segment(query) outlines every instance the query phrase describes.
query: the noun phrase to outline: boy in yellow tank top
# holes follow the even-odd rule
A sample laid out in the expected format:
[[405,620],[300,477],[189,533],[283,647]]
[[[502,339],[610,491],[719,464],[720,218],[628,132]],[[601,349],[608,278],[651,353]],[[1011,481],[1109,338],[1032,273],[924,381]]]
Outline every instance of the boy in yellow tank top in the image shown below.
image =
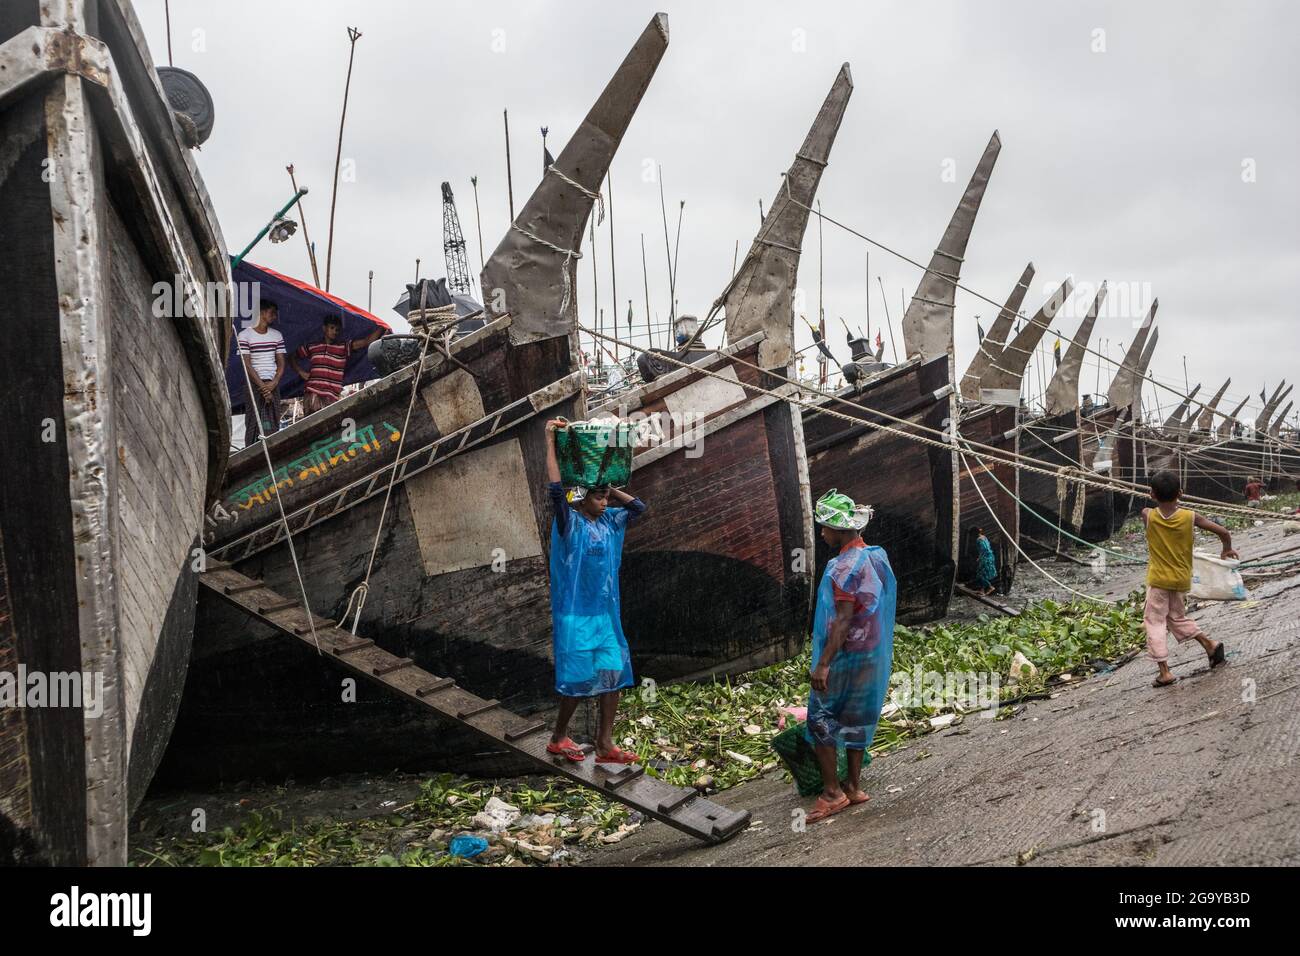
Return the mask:
[[1212,669],[1225,661],[1223,642],[1214,642],[1200,630],[1199,626],[1185,615],[1184,593],[1191,589],[1192,577],[1194,527],[1215,533],[1222,540],[1222,558],[1237,558],[1229,531],[1216,523],[1178,506],[1181,489],[1179,476],[1171,471],[1160,471],[1151,480],[1151,494],[1158,507],[1143,509],[1149,554],[1144,622],[1150,655],[1160,668],[1153,687],[1166,687],[1177,681],[1168,668],[1167,634],[1172,631],[1179,644],[1193,638],[1205,649]]

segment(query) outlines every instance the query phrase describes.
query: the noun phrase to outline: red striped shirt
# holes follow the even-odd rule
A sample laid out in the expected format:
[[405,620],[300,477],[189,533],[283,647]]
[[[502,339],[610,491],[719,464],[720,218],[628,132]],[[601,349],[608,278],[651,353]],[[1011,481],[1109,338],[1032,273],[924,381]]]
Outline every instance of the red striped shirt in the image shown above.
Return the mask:
[[315,394],[335,400],[340,397],[350,346],[348,342],[331,344],[321,343],[300,347],[297,353],[298,358],[310,361],[309,377],[306,386],[306,392]]

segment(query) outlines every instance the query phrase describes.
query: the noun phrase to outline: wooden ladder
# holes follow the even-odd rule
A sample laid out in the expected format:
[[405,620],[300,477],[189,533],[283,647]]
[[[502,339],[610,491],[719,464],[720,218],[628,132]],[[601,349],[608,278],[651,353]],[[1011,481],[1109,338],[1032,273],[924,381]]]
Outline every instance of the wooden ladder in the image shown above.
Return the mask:
[[357,637],[316,615],[314,642],[304,606],[288,599],[225,564],[208,559],[208,570],[198,575],[201,585],[223,600],[243,610],[280,633],[316,649],[341,668],[374,683],[488,739],[504,749],[532,761],[548,774],[563,776],[707,843],[721,843],[747,826],[751,812],[730,810],[704,798],[693,789],[682,789],[647,775],[642,765],[605,765],[596,763],[590,745],[582,747],[587,757],[580,763],[549,754],[545,749],[549,736],[546,722],[513,714],[494,700],[485,700],[456,685],[452,678],[436,676],[416,666],[413,661],[387,652],[368,639]]

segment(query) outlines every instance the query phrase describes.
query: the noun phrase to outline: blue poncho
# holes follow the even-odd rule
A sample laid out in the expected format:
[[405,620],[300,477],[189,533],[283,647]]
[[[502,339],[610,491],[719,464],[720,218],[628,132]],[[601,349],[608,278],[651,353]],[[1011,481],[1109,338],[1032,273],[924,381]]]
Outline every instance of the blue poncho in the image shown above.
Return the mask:
[[848,749],[866,750],[872,741],[887,692],[891,672],[896,600],[896,580],[884,549],[857,544],[848,547],[828,563],[819,585],[813,632],[812,667],[816,667],[835,617],[836,587],[855,599],[855,610],[845,642],[831,662],[827,691],[810,690],[806,731],[808,741],[817,746],[842,746]]
[[626,527],[645,507],[635,500],[631,508],[609,507],[594,521],[560,504],[552,528],[550,559],[550,583],[557,692],[565,697],[585,697],[599,695],[634,685],[628,645],[622,629],[619,589],[619,571]]

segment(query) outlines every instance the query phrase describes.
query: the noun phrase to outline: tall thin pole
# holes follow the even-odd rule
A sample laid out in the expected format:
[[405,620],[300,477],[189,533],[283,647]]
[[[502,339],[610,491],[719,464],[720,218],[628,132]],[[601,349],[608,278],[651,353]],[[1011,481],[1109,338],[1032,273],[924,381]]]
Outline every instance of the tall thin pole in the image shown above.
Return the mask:
[[676,279],[678,272],[681,228],[683,214],[685,201],[681,200],[679,206],[679,215],[676,230],[676,239],[673,257],[671,292],[673,299],[674,306],[673,313],[675,317],[676,301],[677,303],[675,292]]
[[510,141],[508,119],[508,110],[503,110],[503,117],[504,121],[507,175],[509,208],[511,224],[515,217],[513,202],[512,175],[510,149]]
[[368,277],[368,302],[367,311],[373,313],[373,287],[374,271],[370,269]]
[[821,215],[821,203],[818,199],[818,248],[819,256],[818,260],[819,274],[819,331],[824,320],[824,262],[823,221]]
[[667,336],[670,349],[674,331],[673,327],[675,323],[674,302],[673,264],[670,244],[662,177],[662,166],[658,165],[658,172],[659,186],[661,205],[661,215],[663,224],[667,264],[670,289],[670,307]]
[[732,277],[734,280],[738,266],[738,253],[739,241],[738,238],[735,242],[735,247],[733,253],[733,266]]
[[615,362],[619,361],[619,349],[617,325],[618,321],[618,302],[616,286],[616,272],[614,226],[614,209],[611,172],[607,170],[606,183],[609,199],[608,205],[610,244],[611,292],[614,347]]
[[[592,217],[590,223],[590,236],[593,273],[593,309],[597,311],[597,331],[603,332],[601,326],[603,322],[603,309],[599,308],[597,257],[596,250],[595,217]],[[602,349],[602,342],[598,340],[592,343],[596,353],[596,362],[598,369],[603,364],[601,359]]]
[[887,297],[883,286],[883,282],[880,276],[878,276],[878,283],[881,289],[882,295],[882,299],[886,312],[886,316],[887,326],[890,333],[890,344],[896,365],[898,360],[892,323],[892,317],[889,312],[887,302]]
[[869,249],[866,254],[866,264],[865,268],[866,274],[866,329],[864,334],[868,341],[868,345],[870,345],[870,294],[869,277],[870,273],[869,262]]
[[[481,220],[477,187],[478,177],[472,175],[471,180],[475,199],[476,225],[478,239],[478,243],[480,255],[480,274],[485,267],[485,263],[482,240]],[[482,294],[481,287],[479,292]]]
[[334,233],[335,215],[343,138],[355,52],[355,45],[362,35],[356,28],[347,27],[350,44],[349,64],[347,74],[336,156],[327,250],[327,265],[325,291],[329,292],[332,268],[332,252]]
[[1190,393],[1190,387],[1187,368],[1186,354],[1182,356],[1183,361],[1185,380],[1185,389],[1184,393],[1185,395]]
[[[320,282],[316,258],[314,252],[314,247],[308,237],[308,231],[301,200],[298,201],[297,210],[305,242],[307,246],[314,284],[320,289]],[[294,168],[291,163],[286,168],[290,176],[294,191],[298,192]]]
[[172,50],[172,34],[170,16],[169,0],[164,0],[165,16],[166,22],[168,60],[169,66],[174,66]]
[[648,275],[646,263],[644,232],[641,232],[641,253],[643,269],[643,278],[645,297],[646,316],[647,326],[647,342],[648,346],[653,346],[653,330],[651,322],[650,301],[648,286]]

